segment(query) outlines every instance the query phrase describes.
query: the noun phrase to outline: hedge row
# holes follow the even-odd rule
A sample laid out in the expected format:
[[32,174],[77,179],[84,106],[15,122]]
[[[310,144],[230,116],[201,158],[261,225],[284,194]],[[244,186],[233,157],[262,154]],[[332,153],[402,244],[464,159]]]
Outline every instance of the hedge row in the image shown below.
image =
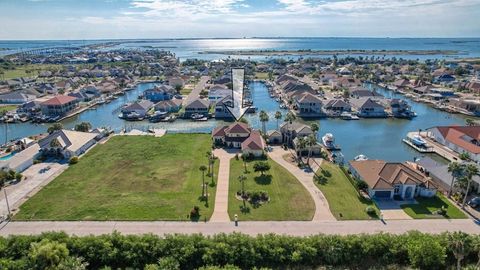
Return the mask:
[[99,269],[107,266],[113,269],[121,268],[146,269],[195,269],[208,266],[248,269],[255,268],[315,268],[323,266],[330,266],[354,269],[368,269],[372,267],[378,267],[382,269],[387,266],[427,269],[445,269],[456,265],[459,253],[463,259],[459,262],[463,265],[475,265],[479,259],[480,237],[476,235],[468,235],[460,233],[432,235],[414,232],[401,235],[386,234],[341,236],[321,235],[306,237],[282,236],[273,234],[253,237],[241,234],[221,234],[210,237],[199,235],[171,235],[164,238],[153,235],[144,235],[140,236],[113,234],[108,235],[80,237],[67,235],[63,233],[47,233],[36,236],[12,236],[0,239],[0,269],[86,269]]

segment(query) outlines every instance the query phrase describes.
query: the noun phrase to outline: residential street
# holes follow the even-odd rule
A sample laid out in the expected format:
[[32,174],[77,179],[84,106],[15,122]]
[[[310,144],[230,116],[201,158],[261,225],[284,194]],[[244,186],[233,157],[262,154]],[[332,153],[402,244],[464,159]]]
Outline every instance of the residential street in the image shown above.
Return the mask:
[[200,93],[203,89],[205,89],[206,84],[210,79],[210,77],[208,76],[202,76],[199,81],[195,86],[193,90],[190,93],[187,98],[184,99],[183,106],[187,105],[188,104],[193,100],[199,97]]
[[183,234],[189,234],[200,233],[206,235],[212,235],[220,233],[226,233],[239,232],[252,235],[272,233],[296,236],[305,236],[317,234],[338,234],[342,235],[363,233],[370,234],[383,232],[397,234],[403,233],[413,230],[428,233],[440,233],[448,231],[462,231],[467,233],[480,234],[480,226],[469,219],[454,220],[432,219],[430,220],[399,220],[389,221],[385,224],[378,220],[370,221],[345,221],[297,222],[293,221],[279,222],[245,222],[239,221],[239,226],[235,227],[234,222],[210,222],[206,223],[200,222],[196,223],[188,222],[117,222],[113,221],[103,222],[88,221],[82,222],[12,222],[0,225],[0,235],[4,236],[13,235],[37,234],[50,231],[63,231],[69,234],[78,235],[98,235],[111,233],[115,231],[124,234],[141,234],[150,233],[161,235],[178,233]]

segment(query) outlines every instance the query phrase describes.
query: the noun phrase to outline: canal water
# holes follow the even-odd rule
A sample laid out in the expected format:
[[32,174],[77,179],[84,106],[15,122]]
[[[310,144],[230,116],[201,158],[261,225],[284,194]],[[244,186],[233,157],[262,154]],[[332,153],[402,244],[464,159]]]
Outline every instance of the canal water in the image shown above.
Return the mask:
[[[400,119],[364,119],[353,121],[349,121],[338,119],[327,119],[315,120],[321,126],[318,135],[319,141],[325,133],[332,133],[336,141],[341,147],[346,160],[352,160],[356,155],[363,154],[372,159],[382,159],[392,161],[400,161],[411,160],[415,157],[420,158],[420,154],[401,141],[408,132],[440,125],[465,124],[465,117],[457,114],[451,114],[437,110],[426,105],[408,100],[418,116],[412,120]],[[147,121],[129,122],[117,118],[121,107],[124,103],[135,101],[140,93],[154,86],[150,83],[138,85],[134,90],[130,91],[124,96],[107,104],[101,105],[94,109],[86,111],[61,123],[67,128],[72,128],[78,123],[85,121],[89,122],[95,127],[108,127],[118,132],[124,128],[128,130],[134,129],[146,130],[150,128],[161,128],[173,132],[191,133],[198,132],[210,132],[217,126],[226,123],[219,120],[211,119],[205,122],[196,122],[179,119],[172,123],[151,123]],[[268,130],[277,129],[277,122],[274,117],[275,111],[281,111],[284,117],[287,111],[281,110],[278,103],[269,96],[266,86],[259,82],[250,83],[255,106],[260,110],[266,111],[270,119],[266,126]],[[9,124],[7,129],[5,124],[1,124],[4,132],[0,132],[0,141],[5,142],[5,131],[7,130],[8,139],[20,138],[46,132],[49,124],[18,123],[20,124]],[[261,128],[258,113],[245,115],[245,117],[254,128]],[[400,95],[376,86],[369,85],[369,87],[388,97],[405,98]]]

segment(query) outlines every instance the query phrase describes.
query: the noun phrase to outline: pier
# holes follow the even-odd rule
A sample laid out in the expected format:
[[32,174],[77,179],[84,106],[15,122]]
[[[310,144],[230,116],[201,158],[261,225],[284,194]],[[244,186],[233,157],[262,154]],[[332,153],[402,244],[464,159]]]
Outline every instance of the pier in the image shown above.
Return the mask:
[[[428,132],[420,132],[416,131],[407,133],[407,138],[402,140],[407,144],[419,152],[424,153],[434,153],[442,157],[451,162],[458,162],[460,159],[457,153],[444,146],[437,142],[433,140],[428,136]],[[418,135],[426,142],[427,148],[422,148],[415,145],[411,142],[412,137]]]

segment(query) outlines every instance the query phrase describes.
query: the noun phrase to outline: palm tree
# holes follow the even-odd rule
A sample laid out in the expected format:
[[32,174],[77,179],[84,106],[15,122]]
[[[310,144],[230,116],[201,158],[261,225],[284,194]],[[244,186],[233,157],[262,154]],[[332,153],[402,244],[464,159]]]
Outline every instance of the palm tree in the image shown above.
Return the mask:
[[282,113],[280,111],[276,111],[274,116],[277,121],[277,131],[279,128],[279,121],[282,117]]
[[244,172],[247,173],[247,165],[248,155],[244,153],[242,155],[241,153],[241,158],[244,164]]
[[319,125],[316,123],[312,123],[310,127],[311,127],[312,132],[313,132],[316,138],[317,134],[317,133],[319,129]]
[[468,118],[465,120],[466,124],[466,125],[470,126],[474,126],[475,124],[474,120],[470,118]]
[[467,180],[467,185],[463,201],[462,206],[462,208],[464,208],[466,203],[468,193],[470,189],[471,184],[473,177],[474,176],[479,174],[479,172],[478,168],[476,164],[467,164],[466,167],[465,171]]
[[199,168],[199,169],[202,173],[202,197],[205,197],[205,179],[204,181],[205,172],[207,169],[207,167],[203,165],[202,164]]
[[207,151],[206,154],[206,156],[209,162],[208,163],[209,167],[208,165],[208,171],[207,175],[209,175],[211,172],[211,163],[212,155],[212,151]]
[[297,155],[298,155],[300,160],[302,160],[302,150],[306,148],[307,143],[305,138],[303,137],[299,137],[297,142],[296,147]]
[[290,144],[290,132],[289,128],[291,124],[295,121],[296,117],[292,112],[288,112],[284,120],[286,123],[287,121],[287,145]]
[[264,136],[266,133],[266,122],[270,121],[269,120],[269,117],[267,113],[266,112],[262,110],[261,112],[260,110],[259,117],[262,124],[262,129]]
[[470,242],[467,234],[462,232],[452,232],[454,233],[449,233],[447,236],[447,243],[455,257],[457,261],[457,270],[458,270],[462,269],[461,264],[462,261],[466,255],[470,253]]
[[307,143],[309,146],[309,150],[307,160],[307,164],[311,164],[309,162],[310,157],[312,156],[313,148],[317,143],[317,137],[313,134],[312,134],[307,137]]
[[241,183],[242,188],[241,189],[241,195],[244,207],[246,206],[245,203],[245,192],[244,183],[247,179],[247,177],[243,174],[239,176],[238,179]]
[[448,166],[448,172],[450,172],[452,176],[451,184],[448,193],[448,197],[451,197],[451,194],[455,183],[455,179],[458,177],[460,177],[464,170],[464,166],[457,162],[451,162]]

